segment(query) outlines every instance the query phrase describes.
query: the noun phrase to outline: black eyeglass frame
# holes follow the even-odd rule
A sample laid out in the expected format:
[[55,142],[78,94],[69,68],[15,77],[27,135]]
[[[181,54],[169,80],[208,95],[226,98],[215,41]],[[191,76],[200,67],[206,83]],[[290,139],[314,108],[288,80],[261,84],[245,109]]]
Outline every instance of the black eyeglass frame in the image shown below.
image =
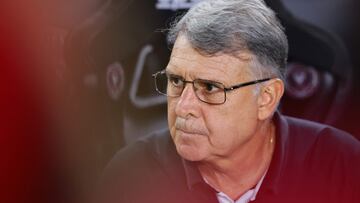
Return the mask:
[[[225,87],[222,83],[214,81],[201,79],[196,79],[192,81],[188,81],[181,79],[182,82],[186,84],[187,83],[191,83],[196,96],[199,100],[205,103],[213,105],[220,105],[225,103],[227,97],[226,92],[234,90],[239,88],[256,84],[271,80],[272,78],[263,78],[265,79],[261,79],[247,82],[238,84],[230,87]],[[195,82],[197,81],[203,81],[208,82],[214,84],[219,84],[224,87],[217,87],[224,91],[224,101],[221,103],[213,103],[202,100],[196,93]],[[161,94],[170,97],[180,97],[185,87],[185,84],[183,87],[180,95],[178,96],[170,96],[160,91],[157,86],[156,79],[157,75],[160,74],[166,74],[166,70],[162,70],[152,74],[153,79],[154,77],[155,87],[156,91]]]

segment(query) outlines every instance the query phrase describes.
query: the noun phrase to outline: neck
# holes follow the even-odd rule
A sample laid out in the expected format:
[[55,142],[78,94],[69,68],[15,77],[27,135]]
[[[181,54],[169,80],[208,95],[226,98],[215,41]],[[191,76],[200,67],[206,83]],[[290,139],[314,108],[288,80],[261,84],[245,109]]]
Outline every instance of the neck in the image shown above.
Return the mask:
[[233,199],[237,199],[248,190],[252,188],[258,183],[269,167],[275,146],[275,128],[271,121],[263,124],[258,133],[254,135],[252,139],[230,155],[226,157],[221,157],[215,160],[199,163],[198,168],[202,176],[213,188],[226,194]]

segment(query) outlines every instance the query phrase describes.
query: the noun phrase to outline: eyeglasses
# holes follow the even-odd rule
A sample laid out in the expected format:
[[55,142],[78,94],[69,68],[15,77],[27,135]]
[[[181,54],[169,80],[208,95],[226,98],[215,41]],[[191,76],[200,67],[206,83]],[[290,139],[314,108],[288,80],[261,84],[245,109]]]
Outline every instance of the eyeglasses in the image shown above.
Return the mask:
[[187,81],[180,76],[172,74],[168,74],[164,69],[152,75],[154,78],[156,91],[160,93],[169,97],[180,97],[185,87],[186,83],[192,83],[195,94],[200,101],[210,104],[214,104],[216,105],[225,103],[226,99],[226,92],[234,90],[239,88],[267,81],[272,78],[267,78],[243,83],[235,85],[231,87],[226,87],[221,83],[213,81],[201,79],[196,79],[192,81]]

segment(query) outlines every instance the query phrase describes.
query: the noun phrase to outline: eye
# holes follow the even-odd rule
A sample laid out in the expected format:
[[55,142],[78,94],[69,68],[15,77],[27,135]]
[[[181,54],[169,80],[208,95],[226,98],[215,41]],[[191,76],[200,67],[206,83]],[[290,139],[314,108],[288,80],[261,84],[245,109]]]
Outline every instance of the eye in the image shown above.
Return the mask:
[[206,91],[211,92],[217,91],[219,89],[215,84],[209,83],[205,83],[205,85]]
[[184,83],[182,78],[181,77],[172,75],[168,75],[168,79],[170,84],[176,87],[182,87]]
[[202,90],[207,93],[215,93],[221,91],[222,91],[221,85],[216,83],[217,82],[212,82],[203,81],[199,82],[199,85]]

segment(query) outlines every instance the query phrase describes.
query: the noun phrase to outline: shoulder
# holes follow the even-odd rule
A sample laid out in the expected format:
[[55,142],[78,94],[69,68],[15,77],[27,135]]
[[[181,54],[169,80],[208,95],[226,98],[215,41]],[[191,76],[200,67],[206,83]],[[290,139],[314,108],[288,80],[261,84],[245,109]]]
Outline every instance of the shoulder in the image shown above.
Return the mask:
[[163,130],[142,138],[118,151],[105,169],[101,178],[99,185],[100,196],[117,200],[114,202],[145,202],[156,202],[161,197],[165,195],[161,194],[168,188],[171,188],[172,183],[167,172],[167,161],[177,159],[176,154],[172,151],[174,151],[169,133],[167,130]]
[[348,133],[330,126],[310,121],[294,118],[284,116],[288,127],[287,143],[286,145],[287,149],[288,161],[292,166],[296,166],[316,176],[336,179],[339,181],[349,178],[360,181],[360,177],[357,171],[360,171],[360,142],[355,137]]
[[289,142],[295,146],[299,145],[301,147],[305,148],[310,147],[309,150],[312,150],[313,153],[323,151],[325,151],[330,154],[334,153],[351,154],[359,156],[360,154],[360,142],[355,137],[350,134],[346,132],[328,125],[318,123],[311,121],[291,117],[283,116],[286,120],[288,128],[288,136]]
[[[155,167],[157,163],[162,161],[167,151],[171,150],[171,142],[169,133],[167,129],[165,129],[150,134],[150,135],[143,137],[119,150],[112,159],[107,166],[105,171],[107,172],[115,170],[116,172],[129,170],[134,171],[134,168],[147,165],[146,170],[151,169],[151,166]],[[140,168],[144,170],[144,167]]]
[[301,194],[306,198],[311,197],[327,201],[314,201],[317,202],[343,202],[340,200],[349,200],[344,202],[354,202],[348,199],[354,198],[358,198],[358,187],[360,180],[360,176],[358,172],[360,169],[360,142],[348,133],[330,126],[314,122],[301,119],[284,116],[277,116],[277,129],[280,133],[277,143],[279,158],[275,159],[281,161],[275,162],[283,164],[281,170],[281,176],[282,190],[286,191],[295,192]]

